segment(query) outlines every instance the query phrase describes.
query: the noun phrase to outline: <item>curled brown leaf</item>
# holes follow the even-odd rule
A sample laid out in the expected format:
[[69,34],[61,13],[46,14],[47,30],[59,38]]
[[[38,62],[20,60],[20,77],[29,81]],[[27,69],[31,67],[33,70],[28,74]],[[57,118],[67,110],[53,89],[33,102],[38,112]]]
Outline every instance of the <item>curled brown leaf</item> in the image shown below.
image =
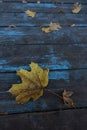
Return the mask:
[[62,28],[60,25],[55,23],[51,22],[49,26],[50,27],[42,27],[42,31],[46,33],[48,33],[54,30],[58,30]]
[[73,8],[72,13],[76,13],[75,14],[79,13],[82,8],[82,5],[77,2],[74,4],[74,10]]
[[68,91],[64,90],[64,92],[62,94],[64,103],[69,107],[73,107],[74,106],[74,102],[73,101],[70,97],[72,96],[73,92],[72,91]]

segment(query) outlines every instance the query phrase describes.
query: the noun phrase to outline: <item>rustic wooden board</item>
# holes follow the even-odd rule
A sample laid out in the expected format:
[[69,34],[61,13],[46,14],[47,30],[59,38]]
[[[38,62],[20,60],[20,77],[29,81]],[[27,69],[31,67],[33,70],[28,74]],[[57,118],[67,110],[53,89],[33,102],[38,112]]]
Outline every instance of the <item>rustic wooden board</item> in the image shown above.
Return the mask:
[[61,70],[66,69],[87,68],[87,55],[86,57],[87,51],[87,45],[85,44],[81,46],[71,45],[52,45],[45,45],[47,46],[41,45],[22,45],[6,46],[0,45],[0,72],[11,72],[17,70],[21,68],[28,68],[28,64],[32,62],[31,61],[39,63],[41,66],[49,68],[51,70]]
[[[85,84],[83,84],[84,86],[81,85],[77,86],[75,84],[74,88],[73,86],[69,87],[64,86],[60,89],[45,89],[44,93],[45,94],[36,101],[34,101],[30,100],[32,101],[25,103],[27,104],[22,104],[22,105],[17,103],[15,100],[15,99],[12,95],[7,92],[3,91],[5,92],[0,92],[0,112],[1,114],[5,112],[10,113],[8,114],[21,113],[30,112],[34,112],[38,111],[36,112],[43,111],[41,112],[48,111],[58,110],[71,109],[69,108],[65,105],[64,105],[63,101],[62,101],[57,97],[54,95],[53,95],[49,92],[47,91],[52,91],[58,93],[58,94],[62,93],[64,89],[68,90],[72,90],[74,92],[74,96],[73,94],[72,98],[74,101],[76,109],[77,108],[86,108],[87,106],[87,86],[86,88],[87,80]],[[53,83],[55,85],[57,85],[55,84],[59,82],[54,80]],[[50,88],[50,85],[47,87]],[[51,84],[52,86],[52,82],[51,80]],[[11,87],[10,85],[9,88]]]
[[17,129],[18,130],[18,129],[25,130],[23,129],[30,130],[28,129],[33,130],[37,130],[35,129],[42,130],[54,130],[52,129],[57,130],[84,130],[82,129],[86,130],[87,128],[87,110],[85,109],[80,109],[76,110],[71,110],[59,111],[40,113],[23,114],[19,115],[21,114],[9,115],[1,116],[0,119],[0,130],[7,130],[11,129],[13,130]]
[[68,109],[68,107],[62,103],[64,102],[62,101],[57,97],[49,92],[49,90],[57,93],[60,94],[64,91],[62,90],[70,90],[74,92],[74,96],[73,94],[72,98],[74,101],[76,109],[77,108],[83,108],[87,107],[87,86],[86,88],[87,82],[87,69],[84,70],[71,70],[65,71],[67,70],[55,71],[50,71],[49,76],[49,83],[47,88],[45,89],[44,94],[43,96],[36,101],[31,101],[25,104],[21,105],[16,103],[15,98],[9,93],[7,91],[11,86],[12,84],[16,83],[20,83],[21,81],[19,77],[14,73],[0,73],[0,84],[1,82],[0,89],[0,114],[5,113],[13,114],[14,113],[24,113],[26,112],[47,111],[59,110],[59,109],[63,110],[64,109]]
[[82,14],[84,15],[80,14],[79,15],[77,14],[78,15],[74,14],[63,14],[65,15],[57,14],[52,14],[54,13],[50,14],[42,13],[37,13],[36,17],[34,18],[29,17],[24,13],[16,13],[18,14],[14,13],[2,13],[1,15],[0,22],[0,26],[7,26],[11,24],[14,24],[16,26],[36,26],[34,27],[43,26],[48,26],[50,23],[51,22],[59,23],[61,26],[69,26],[73,24],[76,24],[76,26],[87,26],[87,21],[86,23],[87,19],[87,14]]
[[[51,71],[49,73],[49,89],[56,90],[60,90],[58,91],[66,89],[70,89],[78,87],[85,87],[87,82],[87,69],[79,69],[81,70],[77,69],[79,70],[67,70],[69,71],[65,70]],[[21,82],[20,78],[16,75],[16,71],[15,73],[0,73],[0,84],[1,82],[0,87],[0,92],[5,92],[9,89],[11,85],[15,83],[19,83]]]
[[45,44],[45,45],[49,44],[53,44],[53,45],[55,44],[60,45],[58,44],[63,45],[61,44],[66,45],[68,44],[69,45],[77,44],[76,45],[80,44],[79,45],[81,46],[86,43],[87,43],[87,27],[72,27],[74,28],[68,27],[64,27],[58,31],[54,31],[47,34],[47,33],[42,32],[41,27],[16,27],[15,29],[11,29],[7,27],[3,27],[5,28],[0,28],[0,45],[11,45],[18,44],[20,45],[29,44],[33,45],[31,44]]
[[[77,0],[41,0],[42,3],[73,3],[77,2]],[[22,0],[3,0],[3,2],[22,2]],[[78,1],[84,4],[86,4],[87,2],[86,0],[80,0]],[[36,0],[28,0],[26,1],[36,3],[38,1]]]
[[37,27],[40,26],[38,27],[45,26],[50,26],[48,25],[52,22],[58,23],[62,26],[64,27],[65,26],[71,26],[72,24],[76,24],[76,26],[87,26],[87,14],[65,14],[61,15],[63,14],[52,13],[48,14],[49,13],[38,13],[37,12],[36,17],[33,18],[29,17],[24,13],[1,13],[0,22],[0,26],[7,26],[11,24],[14,24],[16,26],[25,26],[23,27],[29,26],[33,26]]
[[[27,4],[21,3],[13,3],[13,2],[9,4],[10,3],[5,2],[7,3],[0,3],[0,13],[6,12],[7,13],[13,12],[20,13],[24,12],[26,10],[32,10],[36,12],[36,13],[40,12],[38,13],[48,13],[48,15],[51,13],[58,13],[56,14],[61,13],[60,10],[62,10],[66,13],[64,14],[68,13],[66,14],[71,14],[72,13],[73,5],[74,4],[62,4],[48,3],[39,3],[41,4],[33,3],[25,3]],[[87,5],[84,4],[82,9],[81,10],[78,15],[81,14],[86,14],[87,12]],[[63,13],[62,15],[64,15]]]

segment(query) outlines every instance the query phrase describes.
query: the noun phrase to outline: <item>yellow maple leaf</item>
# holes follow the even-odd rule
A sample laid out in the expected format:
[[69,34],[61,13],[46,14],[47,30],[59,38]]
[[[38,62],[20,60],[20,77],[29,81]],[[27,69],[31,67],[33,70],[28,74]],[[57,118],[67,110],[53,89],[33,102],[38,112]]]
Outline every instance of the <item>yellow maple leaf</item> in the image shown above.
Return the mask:
[[82,8],[82,5],[77,2],[74,4],[74,9],[71,11],[76,14],[79,13]]
[[74,105],[73,100],[69,97],[72,96],[73,92],[72,91],[68,91],[64,90],[63,94],[62,92],[64,103],[69,107],[73,107]]
[[42,30],[43,32],[48,33],[54,30],[58,30],[62,28],[61,27],[59,24],[53,23],[51,22],[49,26],[50,27],[43,27]]
[[26,13],[26,14],[31,17],[35,17],[36,13],[36,12],[28,10],[24,12]]
[[38,64],[33,62],[30,64],[31,70],[32,71],[29,71],[22,69],[18,71],[17,70],[17,75],[21,77],[22,83],[18,84],[13,84],[11,88],[10,87],[9,92],[13,94],[16,98],[16,101],[19,103],[23,104],[30,100],[31,99],[35,100],[39,98],[39,97],[43,95],[43,88],[47,86],[48,84],[48,77],[49,69],[44,69],[40,68]]

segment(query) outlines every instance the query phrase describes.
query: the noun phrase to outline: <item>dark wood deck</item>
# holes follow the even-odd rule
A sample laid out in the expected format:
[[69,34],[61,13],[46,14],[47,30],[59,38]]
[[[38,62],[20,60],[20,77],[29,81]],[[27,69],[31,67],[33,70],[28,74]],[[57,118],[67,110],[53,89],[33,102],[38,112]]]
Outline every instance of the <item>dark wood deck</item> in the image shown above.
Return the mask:
[[[16,130],[87,130],[87,0],[79,0],[83,7],[81,11],[77,14],[72,14],[73,4],[78,0],[39,0],[42,2],[38,5],[37,0],[28,0],[28,3],[22,3],[22,0],[4,0],[0,4],[0,130],[11,130],[9,129]],[[25,104],[21,105],[16,103],[15,98],[9,93],[7,91],[11,86],[12,84],[21,82],[20,78],[16,76],[15,71],[21,69],[19,68],[30,69],[28,66],[32,61],[38,63],[42,67],[46,67],[50,69],[49,78],[49,84],[45,91],[43,96],[36,101],[31,101]],[[52,90],[56,92],[56,93],[60,93],[64,90],[70,90],[74,92],[72,98],[75,104],[75,108],[69,108],[59,99],[55,96],[49,93],[48,90]],[[54,31],[49,33],[45,33],[40,30],[44,26],[48,26],[50,22],[60,23],[63,28],[58,31]],[[24,11],[28,9],[36,12],[36,16],[33,18],[27,16]],[[12,24],[17,27],[13,29],[7,27]],[[61,13],[60,10],[64,10],[64,14]],[[76,24],[75,27],[71,27],[72,24]]]

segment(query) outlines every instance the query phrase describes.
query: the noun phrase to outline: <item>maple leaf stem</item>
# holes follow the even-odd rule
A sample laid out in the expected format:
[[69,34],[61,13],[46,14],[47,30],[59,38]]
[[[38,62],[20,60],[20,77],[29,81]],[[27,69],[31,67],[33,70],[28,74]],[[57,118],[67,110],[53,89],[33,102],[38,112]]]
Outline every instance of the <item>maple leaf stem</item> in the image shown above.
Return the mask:
[[46,90],[49,92],[54,95],[63,100],[63,97],[56,93],[51,90]]

